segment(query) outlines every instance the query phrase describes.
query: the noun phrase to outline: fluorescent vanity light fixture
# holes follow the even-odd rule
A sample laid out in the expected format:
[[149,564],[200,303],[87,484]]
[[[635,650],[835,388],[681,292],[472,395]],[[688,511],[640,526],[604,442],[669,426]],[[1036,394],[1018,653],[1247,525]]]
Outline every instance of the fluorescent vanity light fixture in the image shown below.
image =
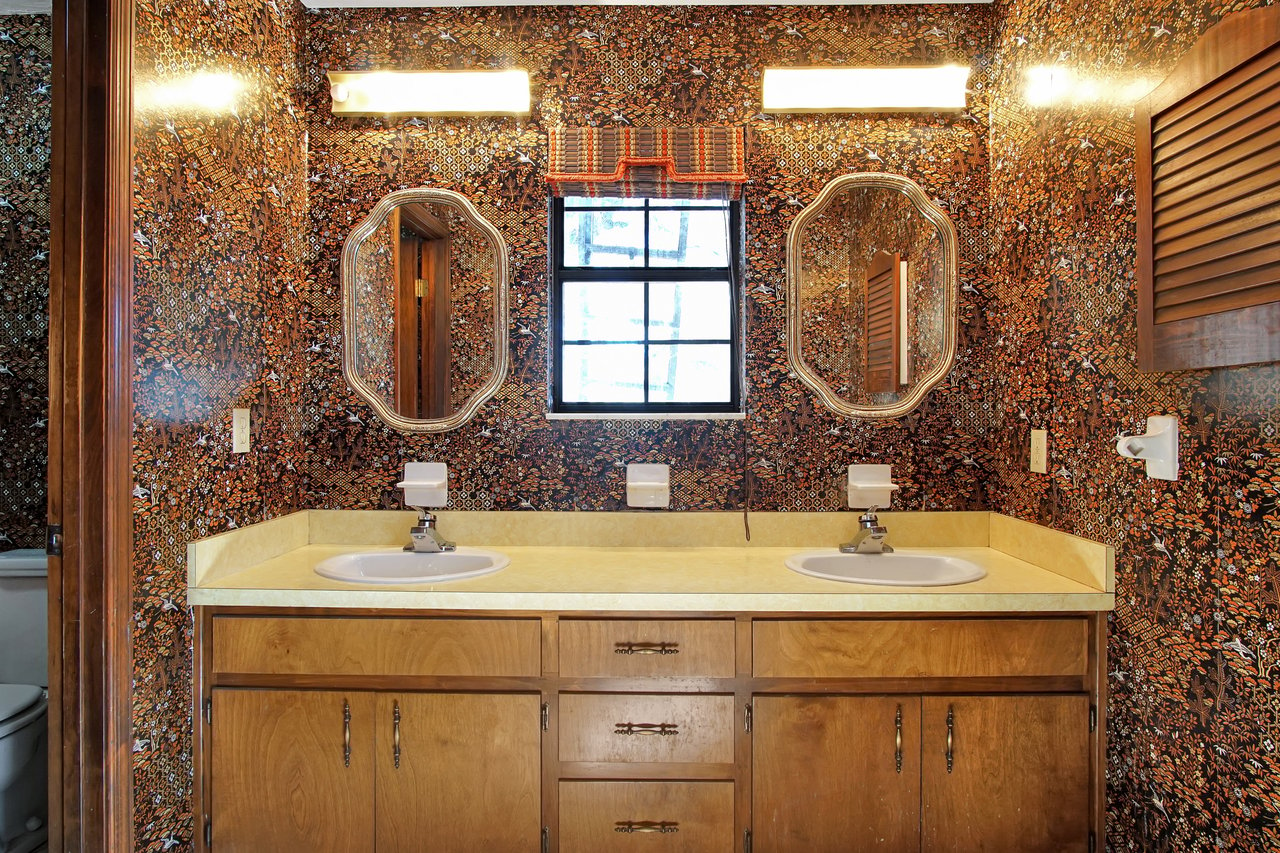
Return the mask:
[[139,83],[135,96],[136,107],[142,111],[170,112],[192,110],[208,113],[229,113],[235,108],[238,98],[248,88],[243,80],[233,75],[222,73],[203,72],[169,78],[143,81]]
[[798,68],[766,68],[763,79],[763,108],[765,112],[847,112],[944,111],[963,110],[966,106],[966,90],[970,69],[964,66],[948,65],[944,66],[879,68],[865,67]]
[[498,114],[525,115],[530,112],[530,85],[527,71],[520,69],[498,71],[434,71],[328,72],[334,114],[365,116],[396,114],[429,115],[485,115]]

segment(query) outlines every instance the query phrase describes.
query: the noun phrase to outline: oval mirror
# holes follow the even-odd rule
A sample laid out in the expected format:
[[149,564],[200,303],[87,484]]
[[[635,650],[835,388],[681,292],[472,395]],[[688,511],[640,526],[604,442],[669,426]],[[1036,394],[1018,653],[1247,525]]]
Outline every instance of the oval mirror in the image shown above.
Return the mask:
[[865,173],[837,177],[795,218],[787,237],[788,317],[788,357],[791,368],[836,413],[852,417],[887,418],[905,415],[945,376],[953,364],[956,344],[956,306],[958,294],[955,230],[945,212],[931,202],[917,183],[895,174]]
[[454,429],[467,422],[504,381],[508,366],[507,313],[508,255],[502,236],[462,195],[448,190],[417,188],[390,193],[354,228],[344,243],[341,266],[344,307],[344,373],[351,386],[389,424],[404,431],[433,432]]

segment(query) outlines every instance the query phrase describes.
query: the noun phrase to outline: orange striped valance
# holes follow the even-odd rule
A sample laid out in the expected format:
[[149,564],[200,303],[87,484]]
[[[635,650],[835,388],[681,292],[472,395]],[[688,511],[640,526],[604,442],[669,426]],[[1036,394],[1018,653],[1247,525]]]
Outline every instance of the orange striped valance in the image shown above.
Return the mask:
[[556,196],[680,198],[738,198],[746,180],[745,157],[745,136],[743,128],[714,126],[690,128],[581,127],[552,129],[549,135],[550,158],[548,180]]

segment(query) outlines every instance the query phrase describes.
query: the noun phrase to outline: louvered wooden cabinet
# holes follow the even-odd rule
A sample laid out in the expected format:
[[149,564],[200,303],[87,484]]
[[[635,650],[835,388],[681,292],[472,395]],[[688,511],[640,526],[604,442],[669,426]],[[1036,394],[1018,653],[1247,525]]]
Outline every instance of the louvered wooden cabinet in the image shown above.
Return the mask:
[[1086,851],[1102,829],[1104,615],[998,616],[727,615],[413,614],[308,615],[306,611],[204,608],[198,621],[200,663],[197,796],[209,831],[197,850],[487,851],[696,853],[848,851]]

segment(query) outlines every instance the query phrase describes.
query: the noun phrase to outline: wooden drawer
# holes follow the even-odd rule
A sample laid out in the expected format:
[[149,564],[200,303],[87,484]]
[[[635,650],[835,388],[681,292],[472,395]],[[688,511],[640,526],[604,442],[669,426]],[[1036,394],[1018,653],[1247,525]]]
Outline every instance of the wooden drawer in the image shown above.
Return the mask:
[[560,699],[559,749],[561,762],[584,762],[732,763],[734,759],[734,697],[725,695],[619,694],[561,694]]
[[657,851],[664,853],[735,853],[733,782],[561,782],[559,790],[560,853],[585,853]]
[[1014,676],[1084,676],[1088,660],[1088,622],[1084,617],[1030,619],[817,620],[758,620],[753,623],[753,674],[758,677],[845,678],[989,677]]
[[461,619],[326,617],[256,617],[218,616],[213,621],[213,667],[215,672],[305,675],[514,676],[536,676],[540,674],[541,627],[539,619]]
[[735,624],[729,620],[590,620],[564,619],[559,622],[560,675],[567,677],[713,677],[729,678],[735,676]]

